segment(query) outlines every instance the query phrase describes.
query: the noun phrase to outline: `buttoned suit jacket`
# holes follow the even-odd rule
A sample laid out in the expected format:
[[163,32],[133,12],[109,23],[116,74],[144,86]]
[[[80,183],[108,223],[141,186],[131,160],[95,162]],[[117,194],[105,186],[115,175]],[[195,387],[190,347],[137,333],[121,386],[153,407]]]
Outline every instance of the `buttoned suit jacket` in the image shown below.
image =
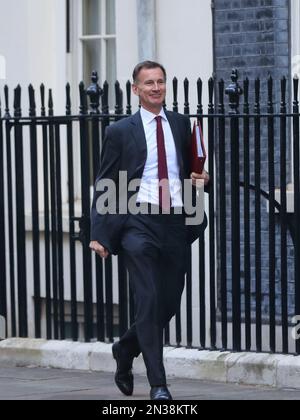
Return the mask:
[[[102,180],[110,180],[114,182],[117,192],[119,185],[119,175],[120,171],[127,173],[127,183],[135,179],[142,179],[143,173],[147,158],[147,146],[145,134],[140,111],[132,116],[123,119],[107,127],[103,143],[100,162],[100,169],[96,179],[91,214],[91,241],[97,241],[103,246],[112,254],[118,254],[121,245],[122,231],[124,225],[129,215],[118,213],[119,205],[119,199],[116,200],[116,214],[99,214],[97,203],[104,191],[97,191],[98,182]],[[191,130],[189,118],[181,114],[168,111],[164,111],[169,122],[174,139],[179,167],[181,182],[190,178],[189,149],[191,138]],[[202,225],[187,226],[187,239],[190,244],[197,239],[206,226],[207,220],[205,215]],[[137,196],[138,190],[134,192],[128,192],[128,202],[133,195]]]

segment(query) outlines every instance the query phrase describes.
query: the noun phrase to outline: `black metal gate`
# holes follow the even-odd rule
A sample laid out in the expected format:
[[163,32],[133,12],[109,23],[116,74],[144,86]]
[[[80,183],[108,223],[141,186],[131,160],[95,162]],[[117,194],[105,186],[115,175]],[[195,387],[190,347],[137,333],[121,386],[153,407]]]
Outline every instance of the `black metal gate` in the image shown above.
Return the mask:
[[[179,346],[240,351],[260,351],[300,353],[299,340],[292,341],[292,316],[300,313],[300,236],[299,121],[298,78],[293,81],[293,109],[288,110],[286,78],[281,80],[281,105],[278,113],[273,102],[273,79],[268,80],[266,110],[262,112],[260,81],[244,81],[243,90],[239,87],[237,73],[233,71],[231,84],[225,92],[224,81],[208,80],[208,113],[204,114],[202,99],[203,84],[200,78],[197,83],[197,111],[192,114],[189,104],[191,90],[187,78],[184,82],[184,113],[202,122],[208,148],[208,168],[213,180],[208,200],[209,225],[207,233],[191,251],[184,298],[184,309],[177,314],[175,323],[165,330],[165,343]],[[14,114],[10,115],[8,87],[4,91],[5,110],[0,118],[0,236],[2,240],[0,251],[0,314],[5,318],[8,336],[61,339],[110,341],[124,333],[135,317],[122,256],[109,258],[104,262],[90,253],[89,244],[91,185],[97,174],[102,141],[106,126],[121,118],[125,118],[132,113],[130,81],[126,86],[126,110],[123,109],[123,93],[117,81],[115,85],[116,101],[114,113],[110,112],[108,101],[108,83],[99,88],[95,72],[88,90],[80,83],[80,113],[73,116],[71,109],[70,86],[66,86],[66,116],[55,116],[51,89],[46,110],[44,85],[40,90],[41,111],[37,116],[34,87],[29,86],[29,117],[21,116],[21,87],[14,90]],[[173,111],[178,112],[178,81],[173,79]],[[293,183],[292,201],[288,202],[287,185]],[[229,94],[229,112],[224,105],[224,93]],[[244,99],[242,112],[239,106],[242,90]],[[254,96],[253,109],[248,99],[252,92]],[[288,204],[293,206],[292,212],[288,211]],[[288,153],[293,149],[293,159]]]

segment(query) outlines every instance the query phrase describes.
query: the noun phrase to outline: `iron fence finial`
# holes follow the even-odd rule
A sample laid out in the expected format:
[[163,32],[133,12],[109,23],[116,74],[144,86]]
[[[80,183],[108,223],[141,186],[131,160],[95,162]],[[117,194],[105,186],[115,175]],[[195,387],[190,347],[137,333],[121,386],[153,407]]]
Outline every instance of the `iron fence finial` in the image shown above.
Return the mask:
[[226,88],[225,92],[229,97],[229,105],[231,109],[230,114],[238,114],[239,112],[239,107],[240,97],[243,93],[243,89],[240,86],[238,82],[238,78],[239,78],[237,69],[233,69],[232,72],[231,77],[232,83]]
[[100,104],[100,98],[103,93],[103,91],[100,86],[99,87],[98,80],[99,80],[97,71],[93,71],[92,74],[91,79],[92,83],[87,90],[87,95],[89,96],[90,100],[90,107],[91,109],[90,114],[100,114],[99,108]]

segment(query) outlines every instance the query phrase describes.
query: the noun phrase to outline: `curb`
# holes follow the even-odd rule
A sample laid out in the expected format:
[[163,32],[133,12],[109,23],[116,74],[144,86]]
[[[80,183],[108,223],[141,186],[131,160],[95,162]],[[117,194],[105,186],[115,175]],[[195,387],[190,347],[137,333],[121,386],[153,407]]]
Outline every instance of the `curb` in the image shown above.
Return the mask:
[[[164,351],[164,358],[166,371],[169,377],[173,377],[198,380],[261,386],[268,386],[281,389],[283,388],[300,389],[300,356],[294,356],[247,353],[236,353],[212,351],[200,351],[193,349],[166,347]],[[115,362],[112,357],[111,350],[112,345],[103,343],[83,343],[64,341],[49,341],[41,339],[8,339],[0,342],[0,367],[36,367],[95,371],[111,373],[115,373]],[[146,374],[142,356],[134,361],[134,373],[144,375]]]

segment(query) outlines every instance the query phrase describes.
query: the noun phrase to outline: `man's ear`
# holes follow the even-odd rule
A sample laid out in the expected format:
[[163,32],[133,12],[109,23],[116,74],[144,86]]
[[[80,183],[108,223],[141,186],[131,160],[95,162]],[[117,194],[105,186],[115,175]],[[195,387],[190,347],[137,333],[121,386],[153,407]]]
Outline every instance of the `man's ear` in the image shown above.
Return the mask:
[[133,84],[132,85],[132,90],[135,95],[139,96],[138,89],[137,85]]

